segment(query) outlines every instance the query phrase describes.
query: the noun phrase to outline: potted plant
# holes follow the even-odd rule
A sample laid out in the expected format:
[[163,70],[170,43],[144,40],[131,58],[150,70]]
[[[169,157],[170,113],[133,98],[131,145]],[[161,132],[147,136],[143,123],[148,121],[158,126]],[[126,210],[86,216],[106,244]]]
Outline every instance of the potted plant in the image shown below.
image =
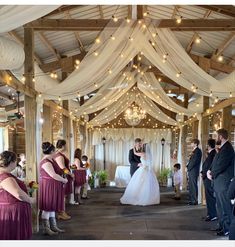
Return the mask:
[[106,183],[107,181],[108,175],[107,171],[103,170],[102,170],[98,172],[99,181],[100,187],[106,187]]
[[171,173],[171,169],[169,168],[165,168],[163,169],[162,169],[158,177],[160,187],[161,186],[167,186],[168,177],[169,177]]

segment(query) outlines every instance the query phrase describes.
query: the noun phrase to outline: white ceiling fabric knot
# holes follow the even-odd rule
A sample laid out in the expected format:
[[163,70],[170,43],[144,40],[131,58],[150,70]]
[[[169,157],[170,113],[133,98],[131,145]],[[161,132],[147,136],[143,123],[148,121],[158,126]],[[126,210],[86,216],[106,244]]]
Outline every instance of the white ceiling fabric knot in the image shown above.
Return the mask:
[[26,24],[43,16],[51,12],[59,7],[61,5],[3,5],[1,6],[0,7],[0,33],[8,32]]

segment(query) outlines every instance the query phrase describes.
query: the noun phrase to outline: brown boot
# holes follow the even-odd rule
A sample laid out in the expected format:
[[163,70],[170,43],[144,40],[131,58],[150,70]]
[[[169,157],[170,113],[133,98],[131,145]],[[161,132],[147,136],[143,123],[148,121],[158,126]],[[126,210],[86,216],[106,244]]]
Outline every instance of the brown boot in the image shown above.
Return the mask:
[[58,212],[57,219],[67,220],[71,219],[71,215],[70,217],[65,211],[60,211],[62,212]]

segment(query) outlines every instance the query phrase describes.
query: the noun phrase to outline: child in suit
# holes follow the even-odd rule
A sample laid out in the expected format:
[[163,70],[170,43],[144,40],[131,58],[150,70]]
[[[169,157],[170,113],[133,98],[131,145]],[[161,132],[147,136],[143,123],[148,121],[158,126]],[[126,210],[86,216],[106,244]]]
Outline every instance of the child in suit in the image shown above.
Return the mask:
[[180,170],[181,166],[179,163],[176,163],[174,166],[174,173],[173,177],[174,185],[175,194],[174,199],[176,200],[180,200],[181,198],[181,191],[180,193],[181,189],[183,180],[182,178],[182,174]]

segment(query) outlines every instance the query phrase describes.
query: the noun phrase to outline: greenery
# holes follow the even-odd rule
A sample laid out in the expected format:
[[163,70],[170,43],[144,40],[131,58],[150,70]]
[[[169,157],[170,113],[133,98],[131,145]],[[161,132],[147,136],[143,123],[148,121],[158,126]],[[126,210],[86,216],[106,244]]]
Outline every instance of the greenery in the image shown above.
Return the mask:
[[167,180],[171,173],[171,169],[169,168],[165,168],[163,169],[162,169],[158,177],[158,178],[160,185],[166,186],[167,184]]
[[99,180],[100,187],[102,187],[106,186],[106,184],[108,176],[108,172],[104,170],[99,170],[101,171],[95,171],[93,172],[91,177],[89,179],[89,186],[90,184],[91,188],[95,188],[94,187],[95,178],[98,178]]

